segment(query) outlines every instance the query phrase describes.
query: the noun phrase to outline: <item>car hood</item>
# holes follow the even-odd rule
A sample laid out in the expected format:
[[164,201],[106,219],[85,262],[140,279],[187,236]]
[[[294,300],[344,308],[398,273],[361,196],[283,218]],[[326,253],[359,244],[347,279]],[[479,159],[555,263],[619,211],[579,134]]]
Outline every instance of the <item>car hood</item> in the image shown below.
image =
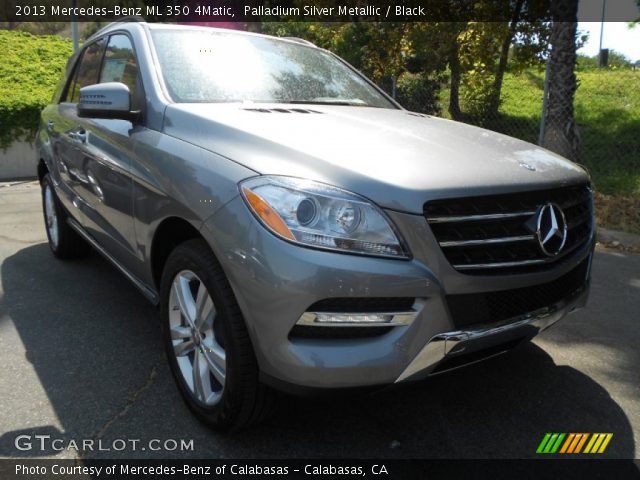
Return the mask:
[[582,168],[551,152],[521,140],[465,124],[401,110],[345,106],[266,104],[175,104],[166,107],[164,127],[165,133],[224,156],[261,174],[286,175],[316,180],[344,188],[369,198],[384,208],[421,214],[424,202],[431,199],[539,189],[586,181],[588,177]]

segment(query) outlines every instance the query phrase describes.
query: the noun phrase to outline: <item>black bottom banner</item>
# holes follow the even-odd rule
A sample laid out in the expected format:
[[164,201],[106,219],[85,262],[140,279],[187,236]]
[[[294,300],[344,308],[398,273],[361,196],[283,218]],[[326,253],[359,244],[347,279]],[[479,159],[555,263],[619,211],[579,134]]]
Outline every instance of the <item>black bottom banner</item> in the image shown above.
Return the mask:
[[84,459],[78,460],[34,459],[0,459],[0,480],[99,479],[111,480],[126,479],[207,479],[298,479],[369,478],[411,480],[427,480],[433,478],[464,479],[556,479],[563,480],[567,478],[640,479],[640,461],[624,460],[550,460],[546,459],[514,460],[432,460],[416,459],[410,460],[340,459],[274,460],[254,459],[232,460],[178,460],[101,460]]

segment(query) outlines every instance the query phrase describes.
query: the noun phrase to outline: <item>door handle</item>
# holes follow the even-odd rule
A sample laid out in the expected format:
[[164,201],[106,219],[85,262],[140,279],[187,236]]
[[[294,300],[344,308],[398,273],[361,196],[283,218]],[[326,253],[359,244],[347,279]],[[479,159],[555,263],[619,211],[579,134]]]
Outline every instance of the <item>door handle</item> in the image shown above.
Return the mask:
[[49,132],[53,132],[54,128],[54,122],[51,120],[50,119],[47,123],[47,129]]
[[87,134],[86,130],[80,130],[82,131],[75,132],[71,132],[70,131],[69,136],[71,139],[80,143],[86,143],[87,139]]

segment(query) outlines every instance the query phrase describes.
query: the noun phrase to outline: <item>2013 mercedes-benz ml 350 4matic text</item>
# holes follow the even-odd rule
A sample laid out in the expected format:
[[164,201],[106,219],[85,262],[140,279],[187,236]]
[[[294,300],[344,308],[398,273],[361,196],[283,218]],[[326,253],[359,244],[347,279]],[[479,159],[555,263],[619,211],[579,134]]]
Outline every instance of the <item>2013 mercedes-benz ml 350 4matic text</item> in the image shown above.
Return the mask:
[[127,22],[113,23],[94,35],[68,63],[67,73],[42,115],[38,139],[44,214],[50,248],[58,259],[80,256],[92,245],[160,308],[168,361],[186,403],[202,419],[220,430],[243,427],[265,415],[277,390],[371,387],[416,380],[491,356],[529,339],[587,301],[594,236],[593,206],[589,177],[581,167],[537,146],[480,128],[406,111],[343,60],[304,41],[202,27]]

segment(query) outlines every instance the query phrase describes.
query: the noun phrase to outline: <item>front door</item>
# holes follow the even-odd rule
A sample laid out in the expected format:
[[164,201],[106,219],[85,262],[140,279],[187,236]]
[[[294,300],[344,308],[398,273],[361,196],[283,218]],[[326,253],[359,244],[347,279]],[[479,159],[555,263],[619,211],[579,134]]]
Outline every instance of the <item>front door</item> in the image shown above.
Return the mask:
[[80,118],[77,114],[77,103],[79,99],[79,89],[91,84],[118,81],[129,86],[133,99],[138,99],[142,91],[135,54],[129,37],[123,34],[115,34],[102,41],[102,54],[96,54],[99,59],[96,63],[90,47],[84,54],[79,67],[76,81],[69,91],[69,102],[60,105],[67,130],[61,133],[64,152],[60,157],[65,160],[69,183],[75,194],[77,207],[81,212],[80,218],[86,231],[118,261],[130,270],[136,268],[134,223],[133,218],[133,182],[131,174],[131,164],[137,133],[145,128],[128,120],[110,119]]

